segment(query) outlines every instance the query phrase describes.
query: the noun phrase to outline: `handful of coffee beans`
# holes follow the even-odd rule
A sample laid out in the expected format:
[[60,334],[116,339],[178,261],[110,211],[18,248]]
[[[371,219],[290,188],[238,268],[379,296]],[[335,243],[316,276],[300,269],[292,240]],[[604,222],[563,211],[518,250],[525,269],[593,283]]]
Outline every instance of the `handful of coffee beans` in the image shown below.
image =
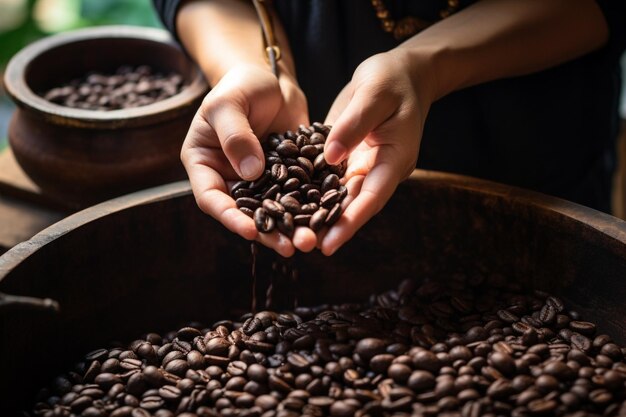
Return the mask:
[[162,335],[151,333],[124,346],[118,345],[91,351],[71,371],[56,378],[49,389],[42,390],[32,413],[45,417],[296,417],[300,416],[323,417],[431,417],[562,416],[581,417],[626,415],[626,349],[566,306],[561,299],[539,291],[528,293],[499,275],[468,275],[457,273],[420,283],[406,279],[395,289],[371,295],[369,302],[296,308],[292,311],[247,313],[235,320],[221,320],[208,327],[193,325]]
[[346,167],[345,161],[339,165],[330,165],[326,163],[323,152],[325,141],[332,127],[316,122],[308,127],[301,125],[296,132],[288,131],[283,134],[272,133],[262,143],[265,154],[266,171],[255,181],[240,181],[233,185],[231,192],[239,209],[254,219],[257,230],[263,233],[269,233],[276,229],[291,238],[296,226],[307,226],[316,232],[325,226],[330,226],[338,220],[342,212],[341,203],[347,194],[347,188],[339,183],[344,174]]
[[92,110],[113,110],[138,107],[154,103],[171,97],[179,93],[183,87],[183,79],[181,75],[174,73],[167,75],[156,73],[148,66],[143,65],[135,68],[128,66],[122,66],[114,74],[92,73],[83,78],[73,80],[63,86],[52,89],[41,95],[48,101],[68,107]]

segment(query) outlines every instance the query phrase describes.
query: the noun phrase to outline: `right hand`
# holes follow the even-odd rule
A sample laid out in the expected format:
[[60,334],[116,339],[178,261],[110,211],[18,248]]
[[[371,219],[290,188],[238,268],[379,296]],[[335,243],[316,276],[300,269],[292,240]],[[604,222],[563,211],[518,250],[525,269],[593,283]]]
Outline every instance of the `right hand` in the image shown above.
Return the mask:
[[229,192],[229,183],[242,179],[251,181],[259,177],[264,171],[264,155],[259,139],[273,132],[282,132],[296,127],[300,124],[308,125],[308,112],[306,98],[293,77],[283,72],[278,80],[269,70],[253,65],[240,65],[228,71],[204,99],[192,122],[181,151],[181,159],[189,177],[196,201],[201,210],[219,221],[230,230],[249,240],[256,240],[269,247],[286,257],[293,255],[295,247],[305,251],[312,250],[316,243],[315,236],[312,231],[301,228],[294,234],[293,240],[277,232],[264,234],[257,231],[253,220],[239,210]]

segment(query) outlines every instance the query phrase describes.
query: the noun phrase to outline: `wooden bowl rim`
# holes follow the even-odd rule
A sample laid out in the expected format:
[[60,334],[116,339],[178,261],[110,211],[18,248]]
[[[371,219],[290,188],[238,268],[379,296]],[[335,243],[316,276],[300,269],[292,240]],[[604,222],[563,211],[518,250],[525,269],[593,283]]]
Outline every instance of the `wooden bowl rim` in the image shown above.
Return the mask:
[[185,53],[165,29],[119,25],[110,25],[76,30],[45,37],[28,45],[11,58],[5,71],[4,82],[7,93],[20,107],[33,112],[47,120],[59,125],[86,128],[111,129],[123,127],[136,127],[172,119],[188,108],[210,89],[202,73],[196,66],[196,75],[189,85],[176,95],[164,100],[144,106],[128,109],[105,111],[79,109],[62,106],[48,101],[34,92],[29,86],[25,77],[26,68],[36,58],[51,49],[66,46],[79,42],[103,39],[139,39],[167,45]]
[[[486,198],[505,199],[512,204],[528,207],[549,217],[550,222],[568,222],[577,226],[576,232],[582,237],[592,234],[603,237],[597,242],[602,248],[626,259],[626,222],[615,217],[581,205],[558,198],[519,188],[476,178],[448,173],[420,170],[415,170],[405,182],[410,185],[427,182],[433,188],[468,191],[482,196]],[[98,204],[69,216],[45,229],[26,241],[17,245],[0,257],[0,284],[5,277],[22,262],[41,248],[68,233],[102,217],[131,208],[180,197],[192,194],[189,181],[179,181],[133,193]]]

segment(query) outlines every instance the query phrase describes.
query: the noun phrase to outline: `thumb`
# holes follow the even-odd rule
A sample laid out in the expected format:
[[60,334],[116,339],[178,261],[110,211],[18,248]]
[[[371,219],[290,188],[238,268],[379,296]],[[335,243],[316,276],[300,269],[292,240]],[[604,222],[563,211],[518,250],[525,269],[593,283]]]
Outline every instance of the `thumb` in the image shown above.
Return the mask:
[[[326,141],[324,153],[327,163],[335,165],[343,161],[352,150],[371,132],[393,115],[395,108],[393,101],[381,97],[364,84],[355,90],[346,107],[339,115]],[[332,115],[336,114],[333,105]]]

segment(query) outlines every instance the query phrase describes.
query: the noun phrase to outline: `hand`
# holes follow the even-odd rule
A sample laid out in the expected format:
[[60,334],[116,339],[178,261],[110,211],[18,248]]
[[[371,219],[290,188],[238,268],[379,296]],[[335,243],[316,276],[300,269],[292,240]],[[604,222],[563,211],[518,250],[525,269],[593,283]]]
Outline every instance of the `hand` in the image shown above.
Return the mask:
[[408,177],[415,167],[425,118],[431,103],[427,89],[415,76],[420,70],[399,49],[369,57],[357,68],[350,83],[343,89],[333,104],[325,122],[333,126],[325,146],[326,161],[334,165],[348,157],[346,176],[349,194],[344,201],[345,210],[339,221],[320,238],[318,245],[324,254],[331,255],[347,241],[372,217],[383,208],[401,181]]
[[[181,151],[181,159],[188,174],[196,201],[202,211],[212,216],[230,230],[249,240],[255,239],[286,257],[292,255],[295,249],[291,239],[277,232],[269,234],[258,233],[253,220],[239,210],[229,192],[228,183],[241,179],[252,180],[260,176],[264,169],[264,154],[258,139],[274,131],[281,132],[302,124],[308,125],[306,98],[293,78],[287,74],[282,74],[279,81],[269,70],[253,65],[242,65],[228,71],[204,99],[192,122]],[[315,245],[315,238],[297,231],[293,240],[305,249],[311,250]]]

